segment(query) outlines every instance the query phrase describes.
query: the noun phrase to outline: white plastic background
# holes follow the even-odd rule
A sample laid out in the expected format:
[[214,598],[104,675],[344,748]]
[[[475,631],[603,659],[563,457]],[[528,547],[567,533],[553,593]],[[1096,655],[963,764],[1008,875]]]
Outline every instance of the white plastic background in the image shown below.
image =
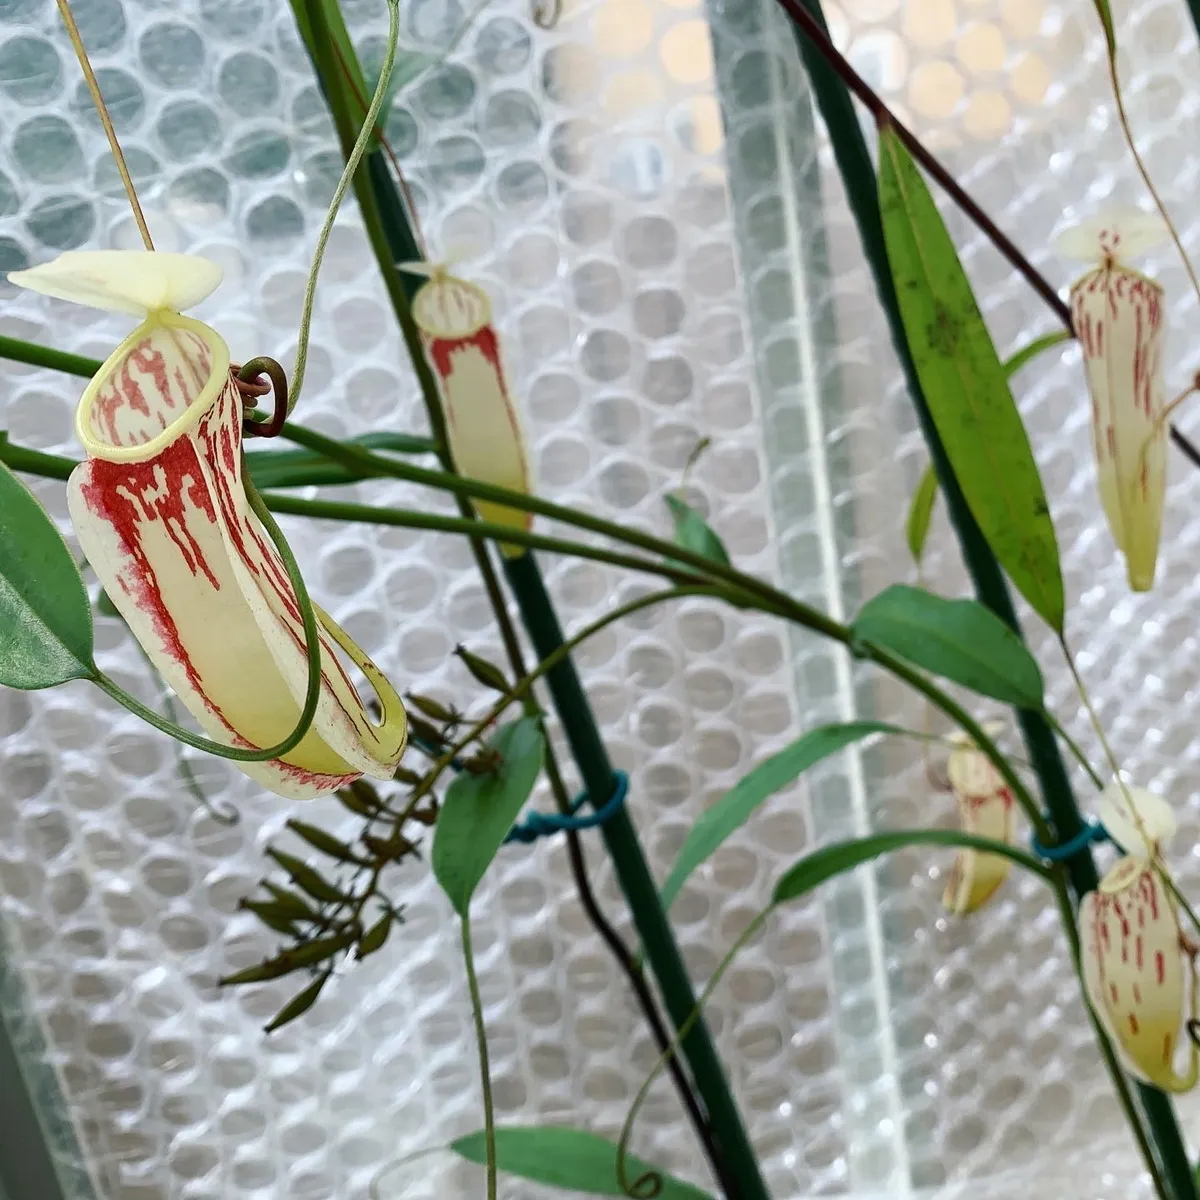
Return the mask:
[[[433,253],[470,250],[469,272],[491,292],[546,496],[664,533],[662,500],[700,436],[714,441],[688,485],[739,563],[836,612],[910,571],[902,547],[903,509],[924,457],[827,148],[820,149],[789,33],[766,0],[568,0],[556,30],[539,31],[522,1],[496,0],[446,62],[400,95],[387,121]],[[271,941],[234,907],[253,888],[290,809],[222,764],[194,760],[211,802],[242,813],[232,829],[194,808],[166,741],[81,683],[41,695],[0,693],[0,885],[8,939],[91,1161],[99,1195],[129,1199],[359,1200],[385,1163],[479,1127],[481,1106],[455,923],[423,864],[406,866],[392,882],[409,915],[384,952],[338,979],[307,1018],[267,1039],[260,1028],[295,985],[218,993],[214,979],[269,952]],[[985,914],[953,922],[939,908],[947,856],[905,853],[777,916],[714,996],[709,1015],[775,1195],[1006,1196],[1028,1191],[1117,1200],[1145,1187],[1094,1051],[1055,915],[1038,886],[1015,878]],[[237,358],[292,354],[307,257],[339,168],[331,128],[281,0],[74,0],[160,248],[207,253],[226,266],[226,286],[196,313],[222,331]],[[1047,245],[1062,218],[1142,195],[1114,123],[1091,6],[1041,0],[848,0],[827,7],[838,41],[1055,281],[1070,279]],[[694,817],[752,765],[812,724],[860,711],[920,725],[921,708],[814,641],[758,619],[698,601],[644,615],[595,639],[578,659],[615,760],[632,773],[631,808],[656,871],[665,871]],[[1176,457],[1159,589],[1134,599],[1098,514],[1078,362],[1070,350],[1025,370],[1018,384],[1057,522],[1080,662],[1126,767],[1183,809],[1175,856],[1185,883],[1199,884],[1193,724],[1198,475]],[[614,1134],[654,1054],[623,982],[574,901],[562,846],[504,850],[476,902],[476,935],[501,1121],[569,1121]],[[137,245],[112,163],[49,0],[0,0],[0,269],[14,269],[69,248]],[[434,535],[291,520],[286,524],[315,594],[399,683],[467,704],[474,686],[449,653],[458,640],[499,657],[485,598],[462,542]],[[911,749],[891,746],[832,763],[766,807],[694,880],[674,912],[689,964],[701,983],[789,863],[819,839],[952,816]],[[331,433],[421,429],[421,409],[354,211],[341,220],[323,276],[301,419]],[[1118,4],[1132,120],[1193,247],[1196,41],[1182,2]],[[78,380],[0,365],[0,414],[14,441],[69,454]],[[1051,327],[1054,319],[964,222],[950,215],[1002,352]],[[103,358],[125,328],[120,321],[0,287],[3,332]],[[576,628],[646,585],[603,568],[544,559],[565,626]],[[704,1182],[703,1165],[666,1084],[643,1113],[636,1144],[643,1155]],[[479,1196],[482,1176],[441,1154],[389,1173],[380,1189],[388,1197]],[[143,663],[119,626],[98,622],[103,661],[129,688],[153,699]],[[404,9],[410,41],[445,45],[464,12],[429,0]],[[1092,748],[1051,642],[1034,631],[1063,720]],[[1198,316],[1181,271],[1164,250],[1154,261],[1182,330]],[[940,513],[928,577],[949,592],[965,586]],[[440,497],[394,484],[341,490],[346,498],[446,508]],[[383,2],[346,0],[348,18],[378,56]],[[603,902],[629,932],[611,873],[594,844],[589,857]],[[1172,381],[1194,369],[1182,334],[1171,343]],[[338,807],[311,803],[301,815],[338,828]],[[36,484],[51,512],[65,518],[60,484]]]

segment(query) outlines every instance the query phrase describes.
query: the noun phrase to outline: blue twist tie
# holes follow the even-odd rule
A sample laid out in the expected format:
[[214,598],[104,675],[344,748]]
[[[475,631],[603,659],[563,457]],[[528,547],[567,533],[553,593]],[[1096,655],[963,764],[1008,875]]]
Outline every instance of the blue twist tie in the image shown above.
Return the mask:
[[588,800],[587,791],[582,792],[571,804],[569,814],[532,812],[521,822],[513,827],[504,839],[505,844],[516,842],[530,844],[542,837],[546,837],[565,831],[580,831],[603,825],[614,817],[623,807],[628,793],[629,781],[628,775],[622,771],[614,771],[615,785],[611,798],[593,813],[583,816],[577,816],[578,811]]
[[1111,840],[1107,831],[1100,822],[1090,822],[1075,837],[1064,843],[1049,847],[1042,846],[1035,833],[1031,837],[1031,848],[1036,855],[1050,862],[1060,862],[1070,858],[1083,851],[1090,845]]

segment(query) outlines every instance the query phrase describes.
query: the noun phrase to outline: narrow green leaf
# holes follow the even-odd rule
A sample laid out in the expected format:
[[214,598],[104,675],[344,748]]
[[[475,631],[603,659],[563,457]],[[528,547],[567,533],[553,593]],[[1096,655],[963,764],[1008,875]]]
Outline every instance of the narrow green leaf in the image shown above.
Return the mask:
[[1003,363],[1005,378],[1010,379],[1032,360],[1047,350],[1073,339],[1073,335],[1069,330],[1061,329],[1041,336],[1015,352]]
[[39,502],[5,465],[0,464],[0,685],[27,690],[46,688],[74,679],[91,677],[95,672],[91,606],[79,568],[53,522]]
[[[359,60],[342,15],[339,0],[319,0],[325,26],[333,38],[339,59],[339,65],[349,78],[353,91],[357,93],[357,102],[364,114],[371,94],[360,66]],[[303,9],[303,5],[293,3],[293,9]]]
[[937,479],[932,464],[928,464],[912,497],[906,531],[907,543],[915,563],[919,566],[921,562],[930,524],[938,489]]
[[1065,604],[1057,544],[1046,497],[1023,425],[999,359],[945,225],[914,162],[890,125],[880,128],[880,199],[888,256],[906,334],[929,409],[968,506],[1000,564],[1029,603],[1057,632],[1063,629]]
[[293,855],[272,848],[267,850],[267,854],[283,869],[300,888],[318,901],[333,903],[342,901],[345,897],[315,870]]
[[[931,463],[926,468],[914,493],[907,525],[907,538],[910,552],[918,567],[921,562],[933,509],[938,492],[938,482]],[[1070,331],[1063,329],[1043,335],[1018,350],[1003,363],[1005,378],[1010,379],[1028,363],[1045,351],[1073,339]]]
[[669,493],[663,497],[673,519],[676,543],[684,548],[725,566],[732,566],[729,555],[721,540],[697,512],[676,495]]
[[284,1006],[264,1028],[265,1033],[271,1033],[302,1015],[312,1007],[332,973],[327,971],[319,976]]
[[434,873],[459,915],[466,917],[472,895],[531,792],[542,768],[543,740],[537,719],[528,716],[502,727],[486,744],[501,756],[501,766],[495,774],[461,774],[448,786],[437,822],[431,856]]
[[316,850],[342,862],[356,864],[362,864],[362,858],[354,852],[348,844],[314,825],[295,819],[289,819],[285,825]]
[[343,806],[356,815],[366,817],[372,817],[379,812],[379,804],[371,805],[366,803],[360,795],[349,788],[338,789],[336,794],[337,798]]
[[1114,21],[1112,15],[1109,0],[1093,0],[1095,9],[1100,20],[1104,31],[1109,60],[1114,60],[1117,52],[1117,46]]
[[690,875],[745,823],[767,798],[791,784],[804,772],[825,758],[870,735],[879,733],[906,734],[906,729],[872,720],[849,723],[825,725],[810,731],[776,754],[767,759],[741,779],[699,818],[685,839],[675,863],[662,889],[662,903],[665,909],[671,906]]
[[[502,1171],[540,1184],[595,1196],[624,1196],[616,1172],[617,1144],[591,1132],[557,1126],[500,1127],[495,1131],[498,1168]],[[709,1194],[696,1186],[676,1178],[633,1156],[626,1156],[627,1172],[632,1179],[652,1171],[662,1179],[662,1189],[654,1193],[658,1200],[713,1200]],[[482,1165],[486,1163],[485,1132],[479,1131],[451,1142],[450,1148],[464,1159]]]
[[292,914],[297,918],[314,921],[319,918],[319,914],[303,896],[280,886],[270,881],[263,880],[260,885],[272,895],[281,908]]
[[345,930],[339,933],[301,943],[286,950],[272,958],[219,980],[221,987],[269,981],[304,968],[314,966],[329,959],[352,944],[357,936],[354,930]]
[[302,943],[280,957],[288,959],[296,967],[312,966],[327,960],[348,947],[354,942],[356,935],[353,930],[347,930],[336,934]]
[[892,851],[919,844],[953,847],[971,848],[1001,855],[1048,880],[1052,877],[1049,869],[1029,854],[1006,843],[953,830],[920,829],[882,833],[828,845],[801,859],[778,880],[772,895],[772,905],[783,904],[802,896],[827,880]]
[[386,941],[393,923],[393,914],[389,911],[373,926],[365,932],[359,942],[357,956],[360,960],[380,949]]
[[259,901],[243,898],[238,902],[238,908],[253,914],[265,925],[274,931],[290,936],[295,936],[297,916],[278,902],[268,901]]
[[281,956],[221,978],[218,983],[223,987],[243,985],[270,981],[280,978],[297,968],[292,962]]
[[986,607],[970,599],[950,600],[907,585],[892,585],[866,603],[852,623],[855,639],[887,650],[917,666],[962,685],[974,691],[1025,709],[1042,709],[1045,686],[1037,663],[1018,636]]

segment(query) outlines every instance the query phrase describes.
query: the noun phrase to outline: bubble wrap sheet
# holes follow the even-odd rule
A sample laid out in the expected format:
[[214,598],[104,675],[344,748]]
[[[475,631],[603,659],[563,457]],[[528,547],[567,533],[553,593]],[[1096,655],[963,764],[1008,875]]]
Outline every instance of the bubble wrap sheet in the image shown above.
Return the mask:
[[[761,0],[569,0],[555,30],[538,30],[525,4],[494,0],[444,62],[398,95],[385,124],[416,198],[431,253],[464,252],[492,296],[545,496],[665,533],[662,499],[701,436],[714,443],[687,485],[741,565],[836,613],[906,573],[902,517],[924,453],[786,24]],[[37,695],[0,692],[0,889],[10,957],[40,1031],[100,1196],[132,1200],[359,1200],[387,1162],[479,1127],[481,1103],[454,918],[422,863],[393,878],[408,917],[383,952],[334,981],[309,1016],[270,1038],[260,1031],[294,984],[217,993],[215,978],[265,955],[273,943],[236,905],[263,873],[263,852],[292,810],[223,764],[189,756],[212,803],[242,813],[232,829],[199,810],[180,782],[176,748],[84,684]],[[1005,1197],[1028,1190],[1105,1200],[1149,1194],[1095,1053],[1056,917],[1037,885],[1013,878],[990,909],[967,922],[947,919],[939,903],[948,857],[911,851],[835,884],[775,917],[714,995],[709,1016],[774,1195]],[[192,249],[222,263],[227,283],[196,314],[221,329],[237,361],[262,352],[291,361],[308,254],[340,167],[330,126],[285,4],[270,0],[74,0],[160,249]],[[1049,0],[850,0],[826,6],[838,42],[1059,285],[1070,277],[1046,247],[1061,218],[1142,193],[1117,131],[1091,6]],[[656,871],[666,871],[694,817],[755,763],[811,725],[859,711],[920,726],[921,707],[810,637],[695,599],[642,614],[590,641],[578,660],[616,762],[632,774],[630,807]],[[1198,474],[1175,457],[1159,588],[1134,599],[1099,516],[1077,354],[1064,350],[1017,381],[1059,531],[1079,662],[1126,767],[1181,806],[1175,857],[1184,885],[1198,886],[1194,682]],[[504,849],[476,900],[476,940],[501,1122],[570,1121],[613,1135],[655,1054],[624,984],[574,900],[562,845]],[[0,0],[0,270],[22,267],[69,248],[138,245],[101,132],[49,0]],[[466,702],[471,683],[449,655],[457,641],[499,658],[486,600],[464,543],[444,536],[286,521],[314,594],[399,684]],[[835,760],[768,804],[693,880],[673,912],[689,965],[701,983],[795,857],[823,839],[953,816],[909,748],[887,746]],[[335,231],[322,279],[302,419],[331,434],[422,428],[421,407],[352,205]],[[1135,0],[1120,6],[1130,107],[1142,146],[1195,251],[1196,37],[1178,0]],[[14,441],[70,454],[77,380],[0,364],[0,414]],[[1053,318],[956,214],[947,213],[1002,353],[1052,326]],[[4,333],[105,357],[126,326],[1,286]],[[565,626],[577,628],[646,584],[594,565],[544,558]],[[634,1140],[643,1156],[710,1185],[669,1085],[655,1088]],[[481,1174],[444,1153],[390,1172],[385,1198],[481,1195]],[[404,36],[429,48],[447,44],[467,12],[444,2],[408,0]],[[137,652],[116,622],[99,620],[103,665],[147,701],[155,696]],[[1064,721],[1094,751],[1051,640],[1030,624]],[[966,587],[940,513],[927,574],[942,591]],[[383,2],[344,2],[368,61],[381,55]],[[450,510],[442,498],[396,483],[346,488],[344,496]],[[1177,328],[1197,319],[1182,271],[1165,251],[1151,263],[1169,289]],[[631,926],[598,845],[588,847],[600,899],[627,935]],[[310,803],[303,816],[351,833],[335,804]],[[1196,367],[1178,335],[1169,358],[1175,382]],[[60,484],[33,486],[57,519],[66,517]],[[506,1197],[551,1195],[508,1181]]]

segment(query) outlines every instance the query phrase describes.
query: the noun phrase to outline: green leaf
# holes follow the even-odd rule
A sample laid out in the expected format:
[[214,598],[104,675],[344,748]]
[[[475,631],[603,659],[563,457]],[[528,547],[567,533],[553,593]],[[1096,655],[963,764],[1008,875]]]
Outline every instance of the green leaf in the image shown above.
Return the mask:
[[[616,1172],[617,1144],[591,1132],[556,1126],[499,1127],[495,1132],[498,1169],[502,1171],[544,1185],[599,1196],[624,1196]],[[654,1194],[658,1200],[713,1200],[709,1194],[696,1186],[668,1175],[640,1159],[627,1155],[627,1174],[632,1179],[651,1171],[662,1178],[662,1188]],[[454,1140],[449,1147],[464,1159],[482,1165],[486,1164],[486,1143],[484,1131],[478,1132]]]
[[284,1006],[264,1028],[265,1033],[271,1033],[302,1015],[312,1007],[332,973],[327,971],[319,976]]
[[287,821],[286,825],[313,848],[341,862],[356,864],[362,864],[363,860],[348,844],[313,825],[293,818]]
[[766,799],[789,785],[804,772],[825,758],[870,735],[880,733],[903,734],[909,732],[894,725],[871,721],[827,725],[811,730],[752,770],[710,807],[695,823],[685,840],[674,865],[662,889],[662,905],[669,909],[689,876],[742,826]]
[[1043,707],[1044,685],[1039,666],[1018,636],[986,607],[971,599],[950,600],[907,585],[892,585],[866,603],[852,623],[855,639],[887,650],[917,666],[982,694],[1019,707],[1037,710]]
[[1110,6],[1109,0],[1093,0],[1097,14],[1102,24],[1105,36],[1109,60],[1115,59],[1117,48],[1114,23]]
[[778,880],[772,895],[772,905],[784,904],[801,896],[833,877],[851,870],[888,852],[919,844],[976,849],[1003,856],[1050,881],[1051,870],[1029,854],[1006,843],[953,830],[919,829],[882,833],[828,845],[801,859]]
[[393,921],[393,914],[389,911],[373,926],[364,933],[359,942],[357,956],[360,960],[380,949],[385,942],[390,932]]
[[296,935],[296,915],[277,902],[252,900],[243,897],[238,903],[238,909],[253,913],[261,922],[274,931],[290,936]]
[[260,885],[271,894],[282,909],[292,914],[298,919],[317,921],[321,918],[318,913],[303,896],[280,886],[270,881],[263,880]]
[[[938,491],[938,482],[931,463],[926,468],[914,493],[907,525],[907,539],[909,548],[915,563],[920,566],[933,509]],[[1070,331],[1064,329],[1051,332],[1036,339],[1018,350],[1003,363],[1005,378],[1010,379],[1030,361],[1045,351],[1073,339]]]
[[1022,595],[1056,632],[1063,632],[1065,604],[1057,544],[1049,507],[1027,436],[1001,364],[950,237],[916,165],[890,125],[880,126],[880,199],[889,261],[907,338],[933,420],[969,508],[996,557]]
[[294,967],[313,966],[330,958],[349,947],[354,941],[356,936],[354,930],[344,930],[336,934],[302,943],[291,950],[285,952],[281,957],[290,961]]
[[218,982],[221,987],[244,985],[269,981],[280,978],[296,969],[295,964],[285,957],[280,956],[221,978]]
[[676,495],[669,493],[663,497],[673,519],[676,543],[686,549],[724,566],[732,566],[731,560],[722,542],[698,513]]
[[1041,336],[1015,352],[1002,364],[1006,378],[1010,379],[1024,367],[1027,363],[1047,350],[1073,339],[1073,333],[1063,328]]
[[908,546],[915,563],[920,566],[938,489],[937,479],[932,464],[928,464],[913,495],[908,518],[906,532]]
[[0,684],[31,691],[95,675],[92,612],[79,567],[45,509],[6,466],[0,465]]
[[317,900],[328,903],[336,903],[345,900],[345,896],[322,877],[318,872],[296,857],[270,847],[266,854],[280,866],[301,889]]
[[431,856],[434,873],[459,915],[465,919],[472,895],[529,796],[540,773],[543,757],[543,738],[536,718],[526,717],[502,727],[486,744],[502,756],[498,772],[480,775],[460,774],[447,789],[437,823]]

